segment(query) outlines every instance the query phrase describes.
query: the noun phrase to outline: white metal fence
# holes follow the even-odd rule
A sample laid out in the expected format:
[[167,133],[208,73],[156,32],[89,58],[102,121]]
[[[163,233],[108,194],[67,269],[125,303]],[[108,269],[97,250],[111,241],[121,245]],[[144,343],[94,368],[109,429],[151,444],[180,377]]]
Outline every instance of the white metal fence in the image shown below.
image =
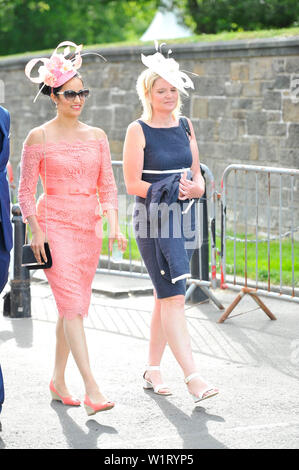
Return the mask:
[[[251,294],[256,301],[259,295],[264,295],[299,302],[298,275],[298,256],[295,252],[295,238],[299,228],[299,170],[292,169],[233,164],[227,167],[223,174],[221,185],[222,189],[221,200],[221,288],[230,287],[242,291],[236,300],[222,315],[220,322],[225,320],[244,294]],[[254,261],[253,275],[249,276],[249,263]],[[228,243],[230,243],[230,264],[227,258]],[[238,276],[239,269],[243,272],[243,276]]]

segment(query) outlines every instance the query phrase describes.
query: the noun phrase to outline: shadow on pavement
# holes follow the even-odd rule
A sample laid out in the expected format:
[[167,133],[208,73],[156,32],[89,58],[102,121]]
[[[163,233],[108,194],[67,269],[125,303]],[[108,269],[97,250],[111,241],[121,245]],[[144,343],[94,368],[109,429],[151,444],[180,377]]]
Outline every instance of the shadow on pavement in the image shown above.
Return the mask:
[[95,419],[88,419],[86,425],[88,429],[87,433],[69,416],[68,411],[69,407],[52,400],[51,405],[52,409],[57,413],[63,432],[70,448],[77,449],[94,449],[98,448],[97,442],[99,437],[103,434],[118,434],[117,430],[113,427],[99,424]]
[[223,449],[227,448],[226,446],[209,434],[207,423],[210,421],[222,422],[226,421],[221,416],[210,414],[206,411],[206,409],[200,406],[196,406],[192,412],[191,416],[185,413],[179,408],[163,397],[151,393],[153,399],[159,407],[165,416],[176,429],[182,440],[182,448],[187,449]]

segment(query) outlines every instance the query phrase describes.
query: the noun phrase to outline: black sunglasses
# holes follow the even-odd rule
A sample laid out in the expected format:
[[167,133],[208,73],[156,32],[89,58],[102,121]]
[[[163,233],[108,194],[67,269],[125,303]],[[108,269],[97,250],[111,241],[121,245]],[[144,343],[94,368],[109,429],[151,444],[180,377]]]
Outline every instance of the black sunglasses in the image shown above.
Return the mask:
[[88,89],[84,89],[77,92],[73,90],[66,90],[62,92],[57,92],[56,94],[60,95],[58,94],[64,95],[65,99],[66,99],[70,101],[76,100],[75,99],[77,95],[81,101],[82,100],[88,97],[90,92],[89,91]]

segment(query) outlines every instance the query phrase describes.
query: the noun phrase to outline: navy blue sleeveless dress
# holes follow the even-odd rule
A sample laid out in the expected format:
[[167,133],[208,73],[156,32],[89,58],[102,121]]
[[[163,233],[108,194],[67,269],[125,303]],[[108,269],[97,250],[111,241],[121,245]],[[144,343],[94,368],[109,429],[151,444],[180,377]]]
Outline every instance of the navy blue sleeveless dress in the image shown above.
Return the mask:
[[[137,120],[143,129],[146,144],[144,150],[144,170],[156,170],[165,172],[163,173],[143,173],[142,178],[145,182],[154,183],[170,175],[167,170],[190,168],[192,164],[192,156],[189,139],[181,119],[178,126],[167,128],[154,128],[148,125],[141,120]],[[139,250],[156,292],[158,299],[180,295],[185,295],[186,291],[186,279],[180,279],[174,284],[163,277],[159,269],[155,256],[156,253],[154,240],[149,236],[150,232],[149,222],[146,219],[146,212],[140,210],[140,204],[145,205],[145,199],[136,195],[136,202],[133,215],[133,221],[136,240]],[[147,228],[145,237],[139,227],[142,221]],[[187,250],[190,261],[193,250]],[[183,205],[183,200],[178,202]]]

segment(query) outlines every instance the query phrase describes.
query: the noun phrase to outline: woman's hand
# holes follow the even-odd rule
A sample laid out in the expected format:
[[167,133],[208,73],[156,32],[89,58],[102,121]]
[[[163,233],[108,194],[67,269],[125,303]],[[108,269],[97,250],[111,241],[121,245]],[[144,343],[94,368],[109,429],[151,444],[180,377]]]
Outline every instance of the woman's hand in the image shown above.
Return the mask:
[[179,185],[179,194],[178,199],[180,200],[184,200],[196,198],[200,198],[204,194],[205,188],[205,184],[203,179],[201,175],[198,181],[187,179],[187,172],[184,172],[180,180]]
[[36,259],[39,264],[43,264],[47,262],[47,259],[44,247],[44,242],[45,244],[46,238],[44,232],[40,229],[32,233],[32,238],[31,245],[30,245]]
[[125,236],[120,232],[115,233],[117,234],[111,234],[109,237],[109,249],[110,253],[112,252],[113,244],[116,240],[117,241],[118,247],[119,250],[123,252],[126,250],[127,246],[127,240]]

